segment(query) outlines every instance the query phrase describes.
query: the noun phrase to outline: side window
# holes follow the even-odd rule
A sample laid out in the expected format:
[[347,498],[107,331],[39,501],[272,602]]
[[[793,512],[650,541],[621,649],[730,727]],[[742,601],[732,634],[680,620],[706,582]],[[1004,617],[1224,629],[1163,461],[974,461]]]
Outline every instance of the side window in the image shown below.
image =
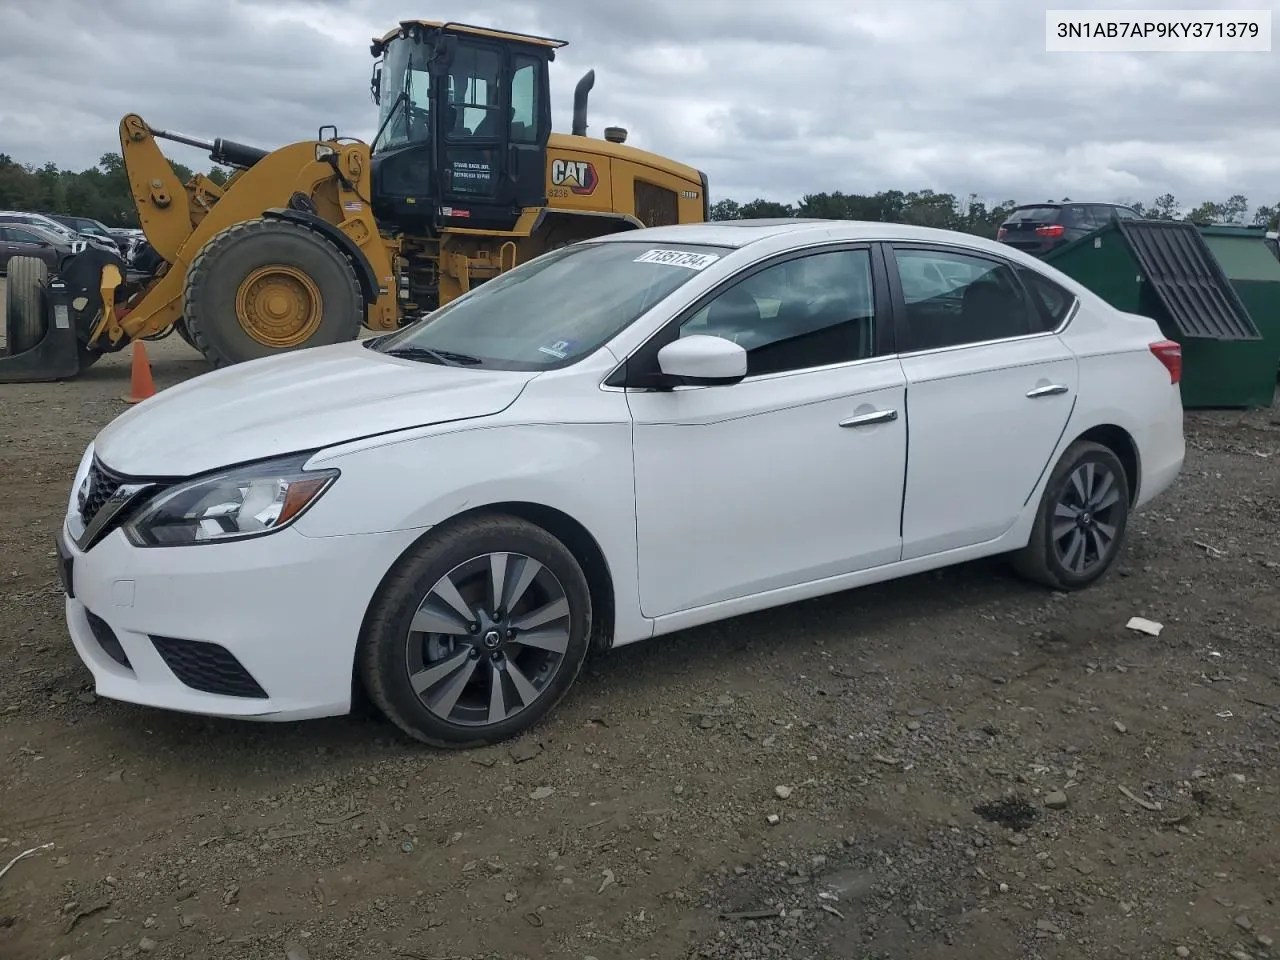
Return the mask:
[[875,312],[870,255],[867,250],[849,250],[815,254],[779,263],[735,283],[681,325],[680,336],[699,334],[720,336],[740,344],[748,351],[748,376],[809,368],[871,357],[875,351]]
[[1113,218],[1113,214],[1116,208],[1108,206],[1099,205],[1091,206],[1091,225],[1096,228],[1102,227],[1108,225]]
[[1065,227],[1074,228],[1091,228],[1087,216],[1087,208],[1079,205],[1064,205],[1061,209],[1061,221]]
[[42,242],[41,238],[33,233],[18,227],[9,227],[7,230],[7,239],[11,242],[34,244],[38,244]]
[[[906,309],[906,339],[898,348],[903,352],[921,351],[1028,335],[1043,329],[1043,322],[1009,266],[995,261],[959,253],[928,250],[896,249],[895,253]],[[943,278],[943,286],[936,280],[937,274]]]
[[516,143],[537,143],[539,134],[537,109],[538,97],[540,91],[538,62],[531,58],[519,56],[513,58],[513,70],[511,82],[510,140]]
[[1034,270],[1020,265],[1017,269],[1019,277],[1040,310],[1042,317],[1041,329],[1048,331],[1055,330],[1064,322],[1076,299],[1074,294]]
[[1117,218],[1126,220],[1133,219],[1138,219],[1137,214],[1131,209],[1124,207],[1115,207],[1114,211]]

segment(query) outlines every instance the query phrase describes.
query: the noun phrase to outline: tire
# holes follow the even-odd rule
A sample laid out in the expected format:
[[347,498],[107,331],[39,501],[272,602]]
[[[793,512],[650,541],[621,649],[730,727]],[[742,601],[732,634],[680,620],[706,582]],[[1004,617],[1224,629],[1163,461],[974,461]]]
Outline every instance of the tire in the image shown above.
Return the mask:
[[[555,707],[573,685],[588,652],[592,623],[591,593],[580,565],[566,546],[542,528],[512,516],[494,515],[454,523],[411,548],[385,579],[370,607],[357,651],[357,668],[364,687],[375,706],[409,737],[433,746],[458,749],[496,743],[531,729]],[[434,589],[447,579],[471,609],[491,607],[494,584],[488,558],[495,553],[508,555],[503,583],[509,601],[531,559],[542,566],[511,607],[510,616],[490,620],[493,609],[485,609],[477,631],[463,632],[461,616],[451,613]],[[540,643],[563,648],[562,654],[519,642],[520,636],[533,637],[535,630],[505,632],[537,609],[558,608],[560,597],[567,612],[540,625]],[[410,632],[421,611],[441,610],[420,626],[441,626],[447,633]],[[439,668],[420,698],[410,678],[435,667]],[[494,677],[502,693],[501,711],[495,713],[491,704]],[[458,679],[468,684],[451,702],[444,695]]]
[[[300,225],[282,220],[259,219],[233,225],[210,239],[192,262],[185,281],[183,317],[194,346],[217,368],[313,346],[327,345],[356,339],[364,321],[365,307],[356,273],[342,253],[322,236]],[[268,294],[256,301],[252,291],[276,281],[289,291],[287,319],[265,317]],[[262,308],[251,316],[239,307],[238,303]],[[250,327],[260,335],[250,335]]]
[[174,324],[174,328],[180,337],[190,346],[195,348],[196,346],[186,326],[185,319],[180,317]]
[[[1059,590],[1070,591],[1087,588],[1107,574],[1123,547],[1130,507],[1131,483],[1120,460],[1109,448],[1095,442],[1077,441],[1066,450],[1051,474],[1042,497],[1028,544],[1010,558],[1014,568],[1025,579]],[[1090,510],[1080,510],[1082,489],[1089,494]],[[1084,556],[1070,552],[1074,545],[1083,546]],[[1084,566],[1076,566],[1075,560],[1085,560]],[[1088,490],[1090,474],[1094,488]],[[1067,515],[1071,512],[1078,513],[1074,519]]]
[[45,336],[47,321],[45,315],[45,291],[49,274],[47,265],[40,259],[15,255],[8,263],[5,298],[5,332],[8,353],[12,356],[22,353],[38,345]]

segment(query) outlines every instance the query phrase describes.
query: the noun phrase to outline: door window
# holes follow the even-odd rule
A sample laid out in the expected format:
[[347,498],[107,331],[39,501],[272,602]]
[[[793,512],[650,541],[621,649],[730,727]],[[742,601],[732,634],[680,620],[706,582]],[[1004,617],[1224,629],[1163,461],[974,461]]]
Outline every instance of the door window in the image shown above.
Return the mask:
[[40,245],[44,240],[35,234],[20,227],[9,227],[4,229],[7,234],[6,239],[12,242]]
[[1043,322],[1009,266],[994,260],[947,251],[897,249],[895,253],[906,310],[906,336],[900,352],[912,352],[1023,336],[1043,329]]
[[1025,287],[1039,307],[1042,321],[1039,328],[1047,331],[1056,329],[1064,322],[1076,299],[1074,294],[1034,270],[1024,266],[1017,266],[1017,272]]
[[448,102],[444,128],[451,137],[495,138],[501,135],[499,80],[501,58],[496,50],[473,45],[459,45],[448,79]]
[[744,346],[748,355],[748,376],[803,369],[872,357],[875,349],[875,311],[870,256],[868,250],[847,250],[814,254],[774,264],[730,286],[681,325],[680,337],[698,334],[723,337]]

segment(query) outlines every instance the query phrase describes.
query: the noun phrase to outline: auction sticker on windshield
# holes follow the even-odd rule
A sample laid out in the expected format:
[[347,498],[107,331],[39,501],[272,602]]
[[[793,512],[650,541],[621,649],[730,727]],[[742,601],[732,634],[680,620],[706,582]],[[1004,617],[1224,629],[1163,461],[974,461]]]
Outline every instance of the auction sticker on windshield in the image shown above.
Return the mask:
[[658,263],[683,267],[695,270],[703,270],[719,259],[719,255],[702,254],[676,250],[651,249],[634,259],[638,263]]

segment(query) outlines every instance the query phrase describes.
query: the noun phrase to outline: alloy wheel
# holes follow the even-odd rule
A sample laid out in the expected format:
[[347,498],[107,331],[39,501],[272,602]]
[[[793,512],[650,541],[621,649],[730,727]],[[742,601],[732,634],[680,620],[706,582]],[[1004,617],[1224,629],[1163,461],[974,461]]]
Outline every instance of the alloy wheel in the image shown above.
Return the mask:
[[1118,512],[1123,509],[1121,485],[1115,474],[1107,465],[1092,460],[1082,463],[1071,473],[1055,506],[1052,517],[1051,541],[1056,558],[1063,568],[1076,576],[1084,576],[1108,560],[1116,544]]
[[565,587],[546,565],[520,553],[489,553],[464,561],[438,580],[420,603],[408,630],[405,664],[413,691],[430,713],[450,724],[487,727],[507,720],[538,702],[562,667],[570,640],[571,608]]

